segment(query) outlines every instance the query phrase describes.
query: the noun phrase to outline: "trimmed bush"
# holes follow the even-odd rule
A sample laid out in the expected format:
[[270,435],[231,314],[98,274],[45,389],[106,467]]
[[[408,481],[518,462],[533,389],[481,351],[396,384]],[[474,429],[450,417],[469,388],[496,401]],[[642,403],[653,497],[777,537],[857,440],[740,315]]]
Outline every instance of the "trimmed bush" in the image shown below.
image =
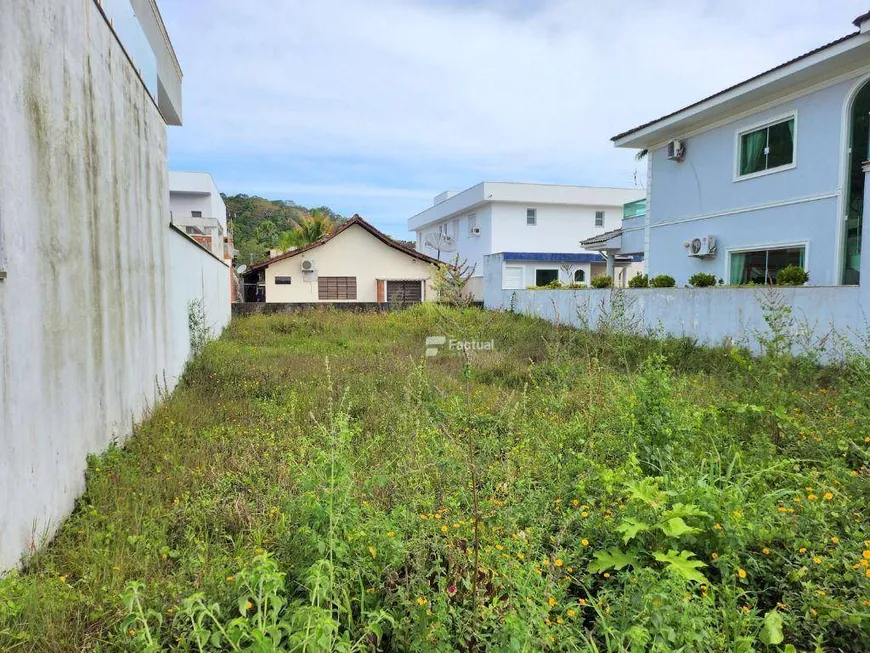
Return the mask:
[[591,284],[592,288],[600,289],[611,288],[613,284],[612,277],[606,275],[598,277],[592,279]]
[[717,281],[715,275],[704,273],[696,273],[689,278],[689,284],[696,288],[716,286]]
[[649,280],[649,286],[659,288],[673,287],[676,285],[675,280],[672,276],[668,275],[659,275]]
[[776,277],[776,285],[795,286],[801,286],[808,282],[809,277],[807,272],[801,267],[793,265],[790,265],[780,270]]
[[629,287],[634,288],[644,288],[648,287],[649,283],[648,275],[639,273],[637,273],[634,277],[629,280]]

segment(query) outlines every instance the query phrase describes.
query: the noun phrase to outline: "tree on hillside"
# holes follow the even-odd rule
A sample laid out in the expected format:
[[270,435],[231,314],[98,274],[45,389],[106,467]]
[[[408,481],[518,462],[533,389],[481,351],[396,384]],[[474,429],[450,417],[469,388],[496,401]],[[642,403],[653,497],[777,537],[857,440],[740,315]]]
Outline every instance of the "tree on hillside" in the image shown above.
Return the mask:
[[335,224],[329,214],[316,208],[307,216],[298,221],[295,227],[282,233],[278,240],[278,249],[287,250],[293,248],[303,247],[328,236],[335,229]]

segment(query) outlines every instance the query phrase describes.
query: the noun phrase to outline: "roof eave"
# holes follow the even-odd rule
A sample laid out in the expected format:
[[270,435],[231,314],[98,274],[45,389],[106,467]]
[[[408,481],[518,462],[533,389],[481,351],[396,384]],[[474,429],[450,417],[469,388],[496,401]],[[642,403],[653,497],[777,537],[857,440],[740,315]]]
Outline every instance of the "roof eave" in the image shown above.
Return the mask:
[[[612,137],[611,140],[617,148],[648,148],[659,144],[680,133],[685,123],[691,122],[693,130],[698,129],[705,121],[704,115],[712,112],[726,104],[739,104],[744,101],[748,110],[753,104],[759,104],[766,88],[798,73],[810,69],[867,44],[870,40],[870,36],[855,32],[780,65],[663,117]],[[716,122],[719,118],[711,118],[708,122]]]

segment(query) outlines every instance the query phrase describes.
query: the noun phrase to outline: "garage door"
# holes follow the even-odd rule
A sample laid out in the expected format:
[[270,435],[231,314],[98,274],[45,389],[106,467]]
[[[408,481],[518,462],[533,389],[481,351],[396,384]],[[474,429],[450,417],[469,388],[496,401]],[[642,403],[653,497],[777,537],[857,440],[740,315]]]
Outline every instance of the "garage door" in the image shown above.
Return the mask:
[[418,303],[422,301],[422,282],[418,280],[416,281],[387,281],[387,302]]

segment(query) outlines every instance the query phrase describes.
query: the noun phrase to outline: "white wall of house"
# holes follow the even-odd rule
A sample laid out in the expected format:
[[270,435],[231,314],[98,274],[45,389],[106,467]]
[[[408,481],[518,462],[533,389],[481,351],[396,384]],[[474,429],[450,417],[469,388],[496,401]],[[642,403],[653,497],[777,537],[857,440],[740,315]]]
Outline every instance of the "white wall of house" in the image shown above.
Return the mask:
[[[644,189],[623,189],[515,183],[485,182],[459,193],[438,195],[433,206],[409,219],[408,228],[417,233],[417,250],[431,256],[439,256],[434,248],[426,246],[426,235],[444,231],[454,237],[456,252],[440,253],[441,260],[447,260],[457,255],[475,267],[475,277],[483,276],[483,258],[491,253],[515,251],[545,253],[581,252],[580,240],[620,227],[624,204],[645,197]],[[480,235],[469,235],[468,220],[473,214]],[[533,226],[527,224],[528,209],[534,209],[537,223]],[[596,226],[596,211],[604,211],[604,225]],[[482,287],[481,281],[473,287]]]
[[187,358],[187,303],[203,286],[216,332],[229,318],[228,290],[221,295],[216,284],[226,289],[227,267],[170,230],[166,165],[166,124],[94,1],[14,0],[0,21],[0,66],[4,80],[0,88],[0,275],[0,441],[0,570],[10,567],[53,532],[83,490],[87,454],[100,452],[113,440],[123,441],[158,398],[157,382],[173,385]]
[[[266,302],[271,303],[296,303],[319,302],[317,277],[356,277],[357,295],[356,302],[378,302],[377,280],[422,280],[425,284],[425,292],[427,301],[433,298],[431,283],[434,268],[426,262],[399,251],[385,244],[357,224],[346,229],[324,244],[298,255],[272,263],[265,269],[266,291]],[[300,266],[304,260],[313,261],[317,273],[305,277]],[[290,277],[290,284],[276,284],[275,277]],[[342,300],[323,300],[329,302]]]
[[[227,212],[225,204],[210,174],[202,172],[169,171],[170,209],[173,223],[183,228],[195,227],[211,237],[211,251],[220,258],[224,258],[224,244],[223,239],[226,234]],[[192,215],[197,212],[201,215],[198,218]]]

